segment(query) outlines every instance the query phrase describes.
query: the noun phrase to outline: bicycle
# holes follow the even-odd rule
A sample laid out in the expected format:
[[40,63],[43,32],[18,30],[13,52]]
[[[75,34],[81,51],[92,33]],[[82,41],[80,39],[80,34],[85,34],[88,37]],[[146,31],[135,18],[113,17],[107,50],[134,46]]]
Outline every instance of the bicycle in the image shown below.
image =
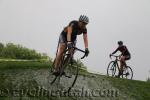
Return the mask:
[[[63,84],[63,86],[68,88],[67,91],[68,93],[71,89],[75,84],[76,83],[79,72],[79,66],[77,66],[77,62],[73,60],[73,54],[70,53],[69,50],[73,49],[73,51],[75,50],[79,51],[83,53],[84,53],[86,52],[76,47],[73,47],[69,49],[66,49],[62,57],[61,62],[59,68],[60,72],[59,75],[52,75],[51,73],[51,77],[50,84],[53,85],[58,78],[59,82],[59,84]],[[54,61],[50,70],[50,72],[53,72],[55,60]],[[85,53],[83,57],[80,58],[82,59],[86,57]],[[62,79],[61,78],[63,79],[63,81],[59,81]],[[64,78],[61,76],[65,76],[65,78]]]
[[[119,63],[117,62],[121,61],[119,59],[120,56],[111,55],[116,58],[115,59],[115,60],[110,61],[109,65],[108,63],[107,71],[107,75],[109,76],[116,77],[114,76],[118,75],[116,70],[118,70],[118,74],[119,72]],[[123,72],[121,76],[121,78],[131,79],[132,81],[133,76],[133,72],[131,67],[126,64],[123,66]],[[111,59],[111,56],[110,57]]]

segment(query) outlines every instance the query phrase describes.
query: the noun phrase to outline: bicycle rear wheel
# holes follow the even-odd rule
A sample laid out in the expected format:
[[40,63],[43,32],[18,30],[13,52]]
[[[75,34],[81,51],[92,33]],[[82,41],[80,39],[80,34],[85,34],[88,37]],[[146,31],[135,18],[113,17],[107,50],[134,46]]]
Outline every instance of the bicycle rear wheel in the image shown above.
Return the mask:
[[126,67],[123,72],[123,78],[130,79],[132,80],[133,76],[133,72],[130,66],[126,66]]
[[116,70],[117,64],[116,66],[115,61],[111,61],[108,65],[107,70],[107,75],[110,76],[114,77],[116,72]]
[[55,61],[54,59],[52,66],[50,67],[48,80],[51,86],[55,81],[56,81],[58,76],[53,75],[53,73],[55,65]]

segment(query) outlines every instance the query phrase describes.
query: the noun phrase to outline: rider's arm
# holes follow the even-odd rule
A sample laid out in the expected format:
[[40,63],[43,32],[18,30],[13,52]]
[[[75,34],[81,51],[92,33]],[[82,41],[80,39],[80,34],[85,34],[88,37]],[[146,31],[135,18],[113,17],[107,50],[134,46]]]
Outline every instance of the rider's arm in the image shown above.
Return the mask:
[[71,26],[70,24],[67,28],[67,41],[71,41],[72,28],[73,24]]
[[111,53],[114,54],[120,49],[118,48],[113,52]]
[[83,36],[85,48],[88,48],[88,40],[87,33],[85,34],[83,34]]
[[83,34],[83,36],[85,47],[85,56],[87,57],[89,55],[88,42],[87,32]]

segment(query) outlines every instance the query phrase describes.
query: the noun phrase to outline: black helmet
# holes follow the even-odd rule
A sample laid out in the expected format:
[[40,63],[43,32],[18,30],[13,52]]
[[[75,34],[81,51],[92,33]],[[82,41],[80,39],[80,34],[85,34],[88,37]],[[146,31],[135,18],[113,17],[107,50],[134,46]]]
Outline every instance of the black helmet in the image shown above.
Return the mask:
[[87,24],[89,23],[89,18],[88,17],[84,15],[80,15],[79,20],[79,21],[83,22]]
[[118,45],[123,45],[123,41],[118,41]]

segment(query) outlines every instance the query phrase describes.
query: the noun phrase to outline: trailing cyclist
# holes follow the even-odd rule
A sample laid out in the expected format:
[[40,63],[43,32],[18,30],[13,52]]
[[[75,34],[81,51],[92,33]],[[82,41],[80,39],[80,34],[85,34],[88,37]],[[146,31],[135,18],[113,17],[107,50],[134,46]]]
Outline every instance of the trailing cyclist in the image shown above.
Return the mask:
[[127,64],[126,63],[125,61],[130,59],[131,57],[130,53],[125,45],[124,46],[122,41],[118,41],[118,45],[119,45],[117,49],[113,52],[110,54],[110,56],[114,54],[118,51],[122,52],[121,53],[120,58],[120,65],[118,77],[120,77],[121,74],[122,76],[123,72],[123,66]]
[[[76,20],[71,21],[68,26],[64,28],[59,37],[59,42],[56,55],[54,66],[54,70],[53,73],[54,75],[58,75],[60,73],[59,68],[61,66],[59,66],[61,62],[61,57],[62,59],[63,54],[67,47],[70,49],[71,48],[74,46],[75,46],[76,42],[77,35],[79,35],[83,34],[83,38],[85,47],[85,55],[88,56],[89,52],[88,47],[88,43],[87,30],[86,26],[89,22],[89,18],[87,16],[83,15],[80,16],[78,21]],[[74,54],[74,51],[70,51],[73,52]]]

